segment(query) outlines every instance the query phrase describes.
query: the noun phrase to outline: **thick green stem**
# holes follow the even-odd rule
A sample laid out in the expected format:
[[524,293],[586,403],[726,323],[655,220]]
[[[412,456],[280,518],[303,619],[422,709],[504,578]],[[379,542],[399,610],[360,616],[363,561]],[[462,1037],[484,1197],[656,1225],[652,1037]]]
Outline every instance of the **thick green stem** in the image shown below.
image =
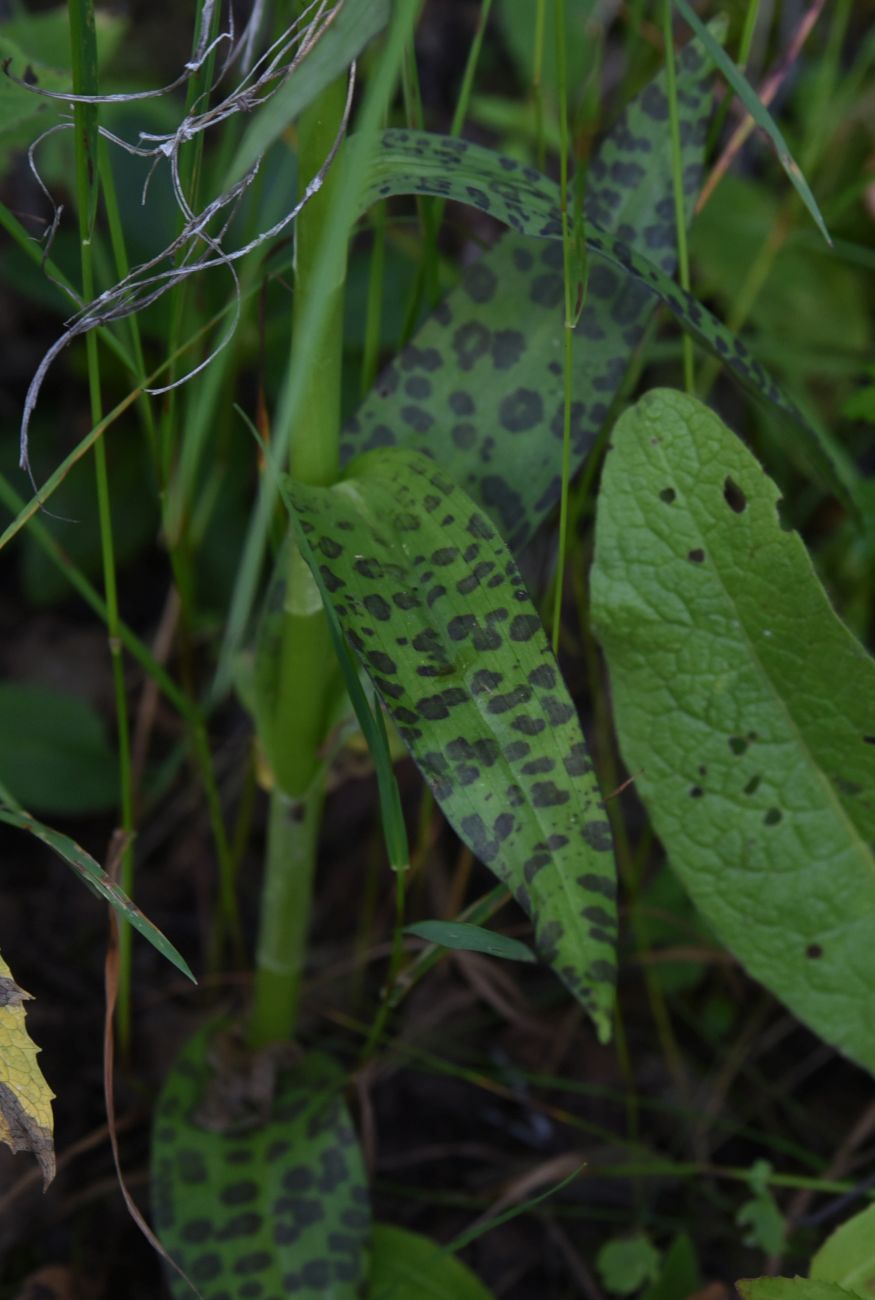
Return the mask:
[[263,890],[250,1035],[254,1047],[264,1045],[291,1034],[296,1021],[300,983],[305,954],[311,897],[324,798],[324,786],[320,780],[308,796],[297,800],[275,790],[270,801],[265,885]]
[[[304,959],[324,787],[320,752],[328,724],[330,691],[338,669],[316,585],[293,542],[288,554],[280,668],[271,757],[276,785],[272,795],[263,908],[257,955],[251,1039],[255,1047],[290,1037],[295,1030],[300,974]],[[295,288],[291,366],[299,365],[304,321],[319,268],[330,258],[329,302],[315,355],[311,361],[295,427],[289,431],[291,475],[302,482],[327,486],[339,473],[339,447],[345,242],[325,247],[323,237],[328,215],[336,198],[343,158],[337,157],[324,184],[297,219],[295,241]],[[346,79],[329,87],[302,116],[299,125],[299,186],[304,184],[323,167],[341,128],[346,98]]]

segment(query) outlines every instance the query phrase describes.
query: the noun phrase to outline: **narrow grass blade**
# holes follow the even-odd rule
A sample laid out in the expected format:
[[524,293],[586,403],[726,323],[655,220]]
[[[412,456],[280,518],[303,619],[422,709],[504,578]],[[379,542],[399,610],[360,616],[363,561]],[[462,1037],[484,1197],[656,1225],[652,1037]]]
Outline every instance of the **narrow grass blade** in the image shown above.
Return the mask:
[[269,100],[256,110],[240,142],[224,184],[227,189],[242,178],[249,169],[318,95],[348,68],[366,46],[387,24],[390,10],[388,0],[347,0],[310,50]]
[[535,955],[527,945],[502,934],[469,923],[454,921],[429,920],[412,924],[406,927],[406,932],[431,943],[455,950],[477,952],[503,959],[530,963],[536,960]]
[[163,934],[140,910],[89,854],[69,837],[39,822],[22,809],[10,803],[0,803],[0,821],[32,834],[64,860],[93,892],[111,905],[120,917],[127,921],[185,976],[196,983],[190,968],[175,948]]
[[417,453],[395,449],[359,457],[340,483],[329,489],[290,484],[289,493],[312,563],[342,627],[451,824],[476,855],[502,880],[533,919],[538,951],[592,1015],[602,1040],[609,1036],[614,992],[615,882],[610,831],[577,717],[517,567],[489,521],[433,463]]
[[708,923],[754,976],[825,1040],[871,1071],[875,1071],[871,999],[875,967],[875,663],[834,614],[800,538],[782,527],[779,492],[741,442],[703,404],[673,391],[653,391],[622,417],[614,431],[599,498],[592,589],[594,626],[607,655],[621,749],[670,861]]
[[774,120],[743,73],[712,36],[686,0],[674,0],[677,9],[702,42],[709,56],[739,97],[753,120],[766,134],[772,142],[779,160],[790,181],[827,243],[832,244],[825,222],[810,188]]

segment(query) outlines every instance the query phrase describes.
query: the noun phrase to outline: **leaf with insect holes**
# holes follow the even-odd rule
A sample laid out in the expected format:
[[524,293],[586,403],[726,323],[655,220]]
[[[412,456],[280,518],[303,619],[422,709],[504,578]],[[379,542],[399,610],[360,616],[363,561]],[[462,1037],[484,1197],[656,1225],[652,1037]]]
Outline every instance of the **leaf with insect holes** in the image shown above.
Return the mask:
[[782,527],[779,492],[750,453],[711,411],[691,397],[672,391],[652,391],[620,419],[612,436],[599,499],[592,592],[594,626],[607,655],[621,750],[669,858],[705,919],[748,969],[823,1038],[870,1071],[875,1071],[871,992],[875,975],[875,663],[834,614],[799,536]]
[[93,893],[110,904],[119,916],[128,922],[141,934],[169,961],[189,979],[196,982],[190,968],[176,949],[164,935],[141,911],[90,855],[69,837],[39,822],[22,809],[0,802],[0,821],[30,833],[43,842],[68,864]]
[[814,1255],[810,1270],[811,1277],[826,1282],[832,1282],[842,1286],[853,1295],[869,1300],[875,1292],[875,1204],[868,1207],[838,1227]]
[[36,1062],[38,1050],[26,1031],[23,1002],[31,996],[16,984],[6,962],[0,956],[0,1140],[16,1152],[24,1150],[33,1152],[41,1168],[45,1187],[55,1175],[55,1162],[51,1100],[53,1096]]
[[616,922],[614,866],[610,831],[578,719],[517,566],[490,521],[448,477],[422,454],[397,448],[369,453],[353,462],[342,481],[329,489],[289,484],[294,521],[306,560],[449,822],[466,844],[510,889],[534,923],[537,949],[591,1014],[603,1041],[609,1037],[614,994]]
[[[244,1300],[252,1296],[294,1296],[304,1300],[357,1300],[366,1276],[371,1217],[363,1160],[343,1097],[345,1077],[328,1058],[316,1053],[301,1054],[288,1043],[251,1055],[233,1031],[215,1024],[204,1027],[189,1041],[172,1068],[157,1103],[151,1152],[153,1217],[161,1243],[206,1300]],[[167,1275],[172,1294],[180,1300],[192,1294],[183,1278]]]
[[[562,365],[564,319],[561,245],[509,232],[462,273],[461,282],[436,309],[384,373],[344,431],[341,451],[344,459],[382,445],[423,446],[493,519],[514,551],[521,550],[559,499],[564,395]],[[668,104],[663,70],[627,105],[590,160],[586,176],[585,217],[672,273],[677,261]],[[639,283],[591,260],[587,303],[573,335],[572,473],[584,462],[603,426],[657,301]],[[701,176],[706,126],[712,108],[711,76],[701,44],[688,44],[678,58],[678,99],[686,215],[689,222]]]

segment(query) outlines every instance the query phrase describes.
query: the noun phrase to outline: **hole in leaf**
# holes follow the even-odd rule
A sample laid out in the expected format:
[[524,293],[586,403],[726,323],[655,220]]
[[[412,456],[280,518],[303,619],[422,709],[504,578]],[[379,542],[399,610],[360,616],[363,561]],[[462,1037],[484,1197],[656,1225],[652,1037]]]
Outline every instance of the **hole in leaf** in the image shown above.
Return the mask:
[[696,548],[689,551],[687,557],[689,561],[696,563],[702,563],[706,557],[704,551],[700,548]]
[[823,954],[823,950],[820,944],[811,943],[806,949],[806,956],[810,959],[819,959]]
[[689,794],[691,798],[699,798],[703,796],[704,792],[702,788],[698,786],[694,786],[690,789]]
[[792,522],[790,521],[788,507],[783,497],[777,499],[776,504],[776,508],[779,524],[783,531],[792,532],[793,528]]
[[783,814],[779,808],[769,808],[764,817],[764,824],[771,826],[779,824],[783,818]]
[[745,794],[750,795],[754,794],[761,782],[761,776],[758,774],[753,775],[743,789]]
[[863,740],[865,744],[875,745],[875,736],[863,736]]
[[736,755],[743,755],[746,751],[748,747],[748,741],[741,737],[735,736],[731,736],[728,741],[731,751]]
[[676,493],[674,489],[670,487],[665,487],[659,494],[660,499],[666,504],[672,504],[676,498]]
[[746,509],[747,503],[747,499],[745,494],[741,488],[737,485],[731,477],[727,476],[724,482],[723,495],[725,500],[731,509],[736,513],[740,514]]

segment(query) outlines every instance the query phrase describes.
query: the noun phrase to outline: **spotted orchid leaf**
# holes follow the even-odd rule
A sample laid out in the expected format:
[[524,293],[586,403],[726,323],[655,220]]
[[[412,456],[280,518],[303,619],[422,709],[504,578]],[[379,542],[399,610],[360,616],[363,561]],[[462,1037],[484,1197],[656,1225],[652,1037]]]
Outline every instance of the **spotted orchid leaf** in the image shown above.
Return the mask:
[[[562,350],[563,290],[557,187],[531,169],[465,142],[413,132],[390,132],[375,163],[368,199],[409,191],[444,194],[481,207],[525,234],[510,233],[463,274],[462,283],[437,309],[385,373],[343,433],[343,458],[380,446],[405,445],[426,448],[494,519],[514,551],[521,549],[559,498],[563,402]],[[810,473],[844,491],[828,449],[738,339],[669,278],[676,261],[667,98],[661,75],[629,106],[590,163],[585,206],[587,242],[591,255],[587,301],[575,331],[572,418],[572,471],[580,467],[601,429],[658,297],[750,387],[781,408],[803,436],[795,439],[795,453]],[[679,94],[685,200],[688,219],[699,184],[704,133],[712,101],[702,46],[693,43],[680,55]]]
[[154,948],[192,982],[196,982],[189,966],[163,933],[151,922],[120,887],[94,859],[72,839],[37,820],[13,801],[6,789],[0,791],[0,821],[27,832],[41,841],[71,867],[80,879],[95,895],[109,903],[120,918],[126,921],[152,944]]
[[620,419],[613,434],[599,498],[592,591],[594,625],[608,659],[620,748],[669,858],[706,920],[749,971],[824,1039],[867,1069],[875,1071],[871,994],[875,976],[875,664],[833,612],[799,536],[783,527],[778,490],[738,439],[706,407],[680,392],[653,391]]
[[[551,242],[551,256],[547,261],[562,301],[562,230],[558,188],[548,179],[512,160],[466,141],[421,132],[396,130],[384,133],[382,149],[372,167],[376,178],[362,203],[392,194],[432,194],[468,203],[510,225],[515,231]],[[601,328],[593,314],[592,297],[612,297],[622,279],[629,278],[668,307],[681,326],[722,362],[748,391],[770,403],[797,426],[805,440],[795,449],[806,469],[843,496],[848,493],[821,436],[741,340],[689,292],[680,288],[657,264],[593,221],[588,221],[581,236],[593,262],[588,281],[589,303],[584,306],[578,328],[591,334]],[[461,333],[444,313],[445,342],[453,349],[459,369],[464,369],[465,357],[488,350],[493,364],[499,369],[525,342],[525,335],[516,331],[497,332],[492,341],[480,334]],[[507,373],[497,428],[504,435],[530,431],[545,418],[544,401],[538,391],[512,386],[514,377]],[[423,397],[431,398],[429,378],[413,374],[401,382],[408,401],[401,406],[400,418],[418,434],[421,446],[435,421],[429,403],[420,404]],[[498,282],[487,272],[480,275],[479,292],[487,300],[498,293]],[[644,172],[640,163],[627,163],[618,173],[629,181]],[[456,414],[450,400],[447,421]],[[508,538],[515,547],[519,544],[514,534]],[[424,369],[434,361],[428,356]]]
[[[424,446],[491,517],[515,552],[524,546],[559,499],[563,403],[563,291],[561,246],[510,231],[463,273],[460,285],[442,302],[385,372],[343,433],[343,459],[382,445]],[[586,178],[585,218],[652,259],[668,275],[676,268],[676,241],[665,72],[659,74],[624,110],[592,158]],[[657,300],[647,289],[591,259],[589,295],[573,341],[572,469],[579,469],[600,432]],[[712,108],[711,78],[702,46],[690,43],[681,54],[678,69],[678,100],[688,221],[701,177],[706,126]],[[525,173],[516,167],[501,171],[502,183]],[[376,180],[371,193],[378,197],[382,180]],[[555,186],[548,195],[555,206]]]
[[[371,1217],[363,1161],[343,1097],[344,1078],[328,1058],[283,1045],[250,1055],[231,1029],[209,1025],[193,1036],[174,1064],[158,1100],[152,1142],[152,1192],[154,1220],[161,1244],[205,1300],[242,1300],[254,1296],[293,1296],[306,1300],[357,1300],[367,1274]],[[180,1300],[193,1294],[187,1280],[167,1273],[171,1293]]]
[[516,564],[491,522],[450,479],[422,454],[397,448],[364,454],[350,465],[343,480],[329,489],[290,484],[289,493],[302,548],[321,589],[451,825],[474,853],[509,887],[534,924],[537,950],[591,1014],[602,1039],[609,1037],[614,992],[615,884],[610,831],[577,717]]

